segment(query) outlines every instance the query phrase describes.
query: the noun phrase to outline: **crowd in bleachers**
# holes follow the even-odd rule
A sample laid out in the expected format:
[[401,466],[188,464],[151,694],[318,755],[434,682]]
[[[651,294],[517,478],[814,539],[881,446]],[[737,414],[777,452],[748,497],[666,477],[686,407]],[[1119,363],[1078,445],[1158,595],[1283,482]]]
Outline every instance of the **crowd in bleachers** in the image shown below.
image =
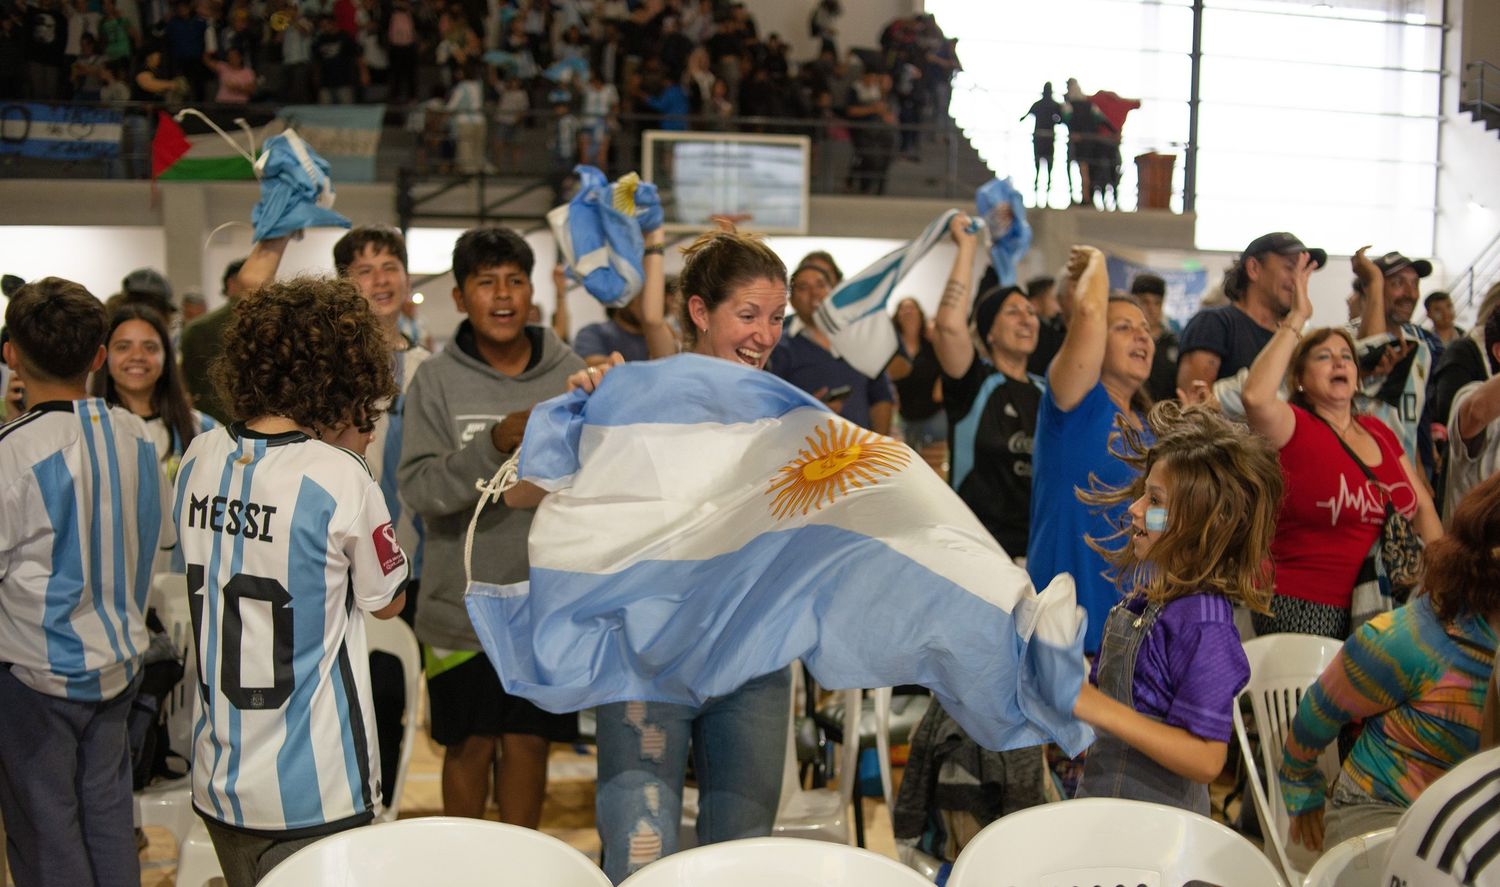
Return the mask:
[[958,64],[955,46],[929,14],[898,18],[885,27],[878,46],[856,49],[839,39],[839,0],[821,0],[809,10],[808,29],[820,44],[816,58],[794,59],[783,36],[762,31],[744,3],[709,0],[499,0],[448,3],[392,0],[7,0],[0,7],[0,98],[44,101],[194,103],[385,103],[417,110],[409,126],[423,135],[435,166],[453,161],[465,173],[518,158],[520,128],[547,128],[557,161],[606,164],[610,138],[623,129],[722,129],[737,117],[769,118],[752,128],[799,132],[797,121],[821,121],[826,136],[854,142],[857,169],[850,186],[877,191],[893,156],[916,154],[918,125],[945,121],[949,84]]

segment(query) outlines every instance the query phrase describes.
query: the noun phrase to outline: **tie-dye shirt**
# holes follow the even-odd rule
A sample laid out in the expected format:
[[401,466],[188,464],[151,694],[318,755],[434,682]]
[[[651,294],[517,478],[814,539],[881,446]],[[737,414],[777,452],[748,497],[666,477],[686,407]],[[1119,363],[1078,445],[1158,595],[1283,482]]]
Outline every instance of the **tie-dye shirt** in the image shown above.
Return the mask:
[[1377,617],[1359,629],[1302,699],[1285,746],[1280,773],[1283,801],[1293,815],[1321,807],[1327,790],[1317,761],[1320,753],[1348,722],[1364,718],[1364,728],[1343,766],[1344,773],[1363,791],[1380,800],[1406,807],[1431,783],[1477,749],[1481,713],[1498,643],[1495,632],[1483,617],[1466,613],[1448,625],[1440,622],[1425,595],[1394,611]]

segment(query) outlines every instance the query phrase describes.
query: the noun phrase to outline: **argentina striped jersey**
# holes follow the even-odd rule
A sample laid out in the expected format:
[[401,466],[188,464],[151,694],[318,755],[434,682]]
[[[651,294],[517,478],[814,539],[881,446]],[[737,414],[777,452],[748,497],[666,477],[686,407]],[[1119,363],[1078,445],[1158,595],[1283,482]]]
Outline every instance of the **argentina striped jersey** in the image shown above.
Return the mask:
[[1386,873],[1377,883],[1389,887],[1496,887],[1500,884],[1500,749],[1491,749],[1472,756],[1426,789],[1403,815],[1392,838]]
[[231,827],[256,832],[318,834],[366,821],[379,811],[380,778],[362,611],[386,607],[403,587],[408,571],[380,491],[360,457],[297,432],[263,436],[237,425],[196,436],[184,456],[177,479],[173,513],[179,532],[195,630],[201,710],[193,735],[193,799],[198,811]]
[[138,418],[97,398],[42,403],[0,429],[0,658],[24,684],[42,693],[82,701],[109,700],[123,691],[134,677],[148,643],[143,614],[150,588],[152,559],[159,544],[170,546],[173,534],[165,510],[168,493],[155,450]]

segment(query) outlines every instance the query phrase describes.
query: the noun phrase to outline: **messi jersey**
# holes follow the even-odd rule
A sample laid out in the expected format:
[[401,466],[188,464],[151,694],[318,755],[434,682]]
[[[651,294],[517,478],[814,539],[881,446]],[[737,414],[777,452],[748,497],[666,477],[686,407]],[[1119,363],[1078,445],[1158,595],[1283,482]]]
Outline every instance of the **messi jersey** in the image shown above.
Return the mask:
[[380,413],[374,426],[373,437],[365,456],[370,471],[379,485],[400,544],[411,560],[411,575],[414,580],[421,576],[421,543],[424,531],[420,517],[399,498],[396,476],[401,454],[405,394],[417,369],[431,354],[426,349],[412,344],[404,351],[393,352],[393,366],[398,395],[386,411]]
[[0,662],[10,663],[12,674],[35,691],[81,701],[104,701],[119,695],[134,677],[148,644],[143,615],[150,587],[152,561],[158,545],[171,546],[172,534],[165,507],[169,495],[156,452],[140,420],[121,408],[110,408],[100,399],[42,403],[0,429]]
[[266,437],[237,425],[208,432],[193,439],[179,468],[173,509],[189,591],[198,659],[200,714],[193,734],[193,798],[198,811],[231,827],[259,832],[317,834],[368,821],[377,811],[381,789],[362,611],[386,607],[404,586],[408,570],[381,493],[361,457],[294,432]]

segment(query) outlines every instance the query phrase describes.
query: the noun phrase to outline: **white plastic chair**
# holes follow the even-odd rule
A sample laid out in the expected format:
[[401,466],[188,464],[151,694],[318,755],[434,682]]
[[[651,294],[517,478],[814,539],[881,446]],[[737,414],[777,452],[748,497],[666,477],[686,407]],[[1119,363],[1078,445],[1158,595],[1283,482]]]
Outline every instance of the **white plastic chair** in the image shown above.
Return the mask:
[[490,821],[452,817],[428,817],[376,824],[332,835],[304,848],[277,866],[260,883],[262,887],[341,887],[409,887],[414,884],[440,884],[450,887],[489,887],[493,885],[546,885],[550,887],[609,887],[610,881],[588,857],[559,839],[535,830]]
[[[178,754],[190,754],[198,696],[197,659],[186,576],[182,574],[165,573],[154,576],[149,603],[156,611],[184,665],[183,677],[164,703],[169,747]],[[134,795],[135,823],[138,828],[161,827],[171,832],[175,844],[180,846],[197,819],[191,803],[190,775],[150,785]]]
[[[1281,796],[1278,774],[1284,743],[1304,692],[1334,659],[1343,645],[1341,641],[1312,635],[1280,633],[1252,638],[1243,645],[1252,673],[1243,694],[1249,696],[1262,751],[1259,764],[1252,751],[1238,700],[1233,709],[1234,730],[1248,774],[1247,781],[1264,835],[1266,856],[1276,860],[1288,880],[1299,884],[1316,859],[1317,854],[1289,841],[1289,817]],[[1328,785],[1332,785],[1338,773],[1337,749],[1331,745],[1319,760]]]
[[[803,679],[802,664],[796,661],[793,665],[792,691],[789,697],[789,714],[783,772],[783,781],[773,835],[780,837],[799,838],[846,844],[852,843],[853,835],[851,808],[859,752],[857,740],[842,744],[837,765],[838,788],[803,789],[798,770],[795,742],[795,724],[799,692]],[[699,798],[696,788],[686,787],[683,794],[682,819],[679,829],[679,848],[683,850],[697,846],[696,825]],[[844,737],[857,737],[860,717],[860,690],[841,691],[844,704]]]
[[[404,721],[401,748],[389,806],[375,819],[378,824],[397,820],[421,708],[422,670],[419,646],[412,630],[398,618],[380,620],[367,613],[364,617],[369,651],[394,655],[401,663],[405,693]],[[222,872],[207,829],[191,809],[190,786],[182,789],[186,797],[187,827],[178,839],[178,860],[176,887],[201,887],[214,878],[222,877]]]
[[984,828],[961,850],[947,882],[950,887],[1067,887],[1074,885],[1125,884],[1147,887],[1179,887],[1186,882],[1200,880],[1223,887],[1286,887],[1274,864],[1255,846],[1225,826],[1186,810],[1144,802],[1105,798],[1088,798],[1036,806],[1010,814]]
[[1374,831],[1348,839],[1327,850],[1309,870],[1303,887],[1363,887],[1382,884],[1382,875],[1390,853],[1395,826]]
[[819,887],[930,887],[930,882],[894,860],[866,850],[815,840],[769,837],[725,842],[672,854],[646,866],[623,881],[621,887]]
[[422,680],[423,669],[419,644],[411,628],[399,618],[379,620],[366,612],[365,623],[368,649],[370,653],[380,652],[396,657],[401,664],[404,689],[404,722],[396,774],[383,774],[383,778],[393,780],[390,802],[377,820],[381,822],[394,821],[398,816],[419,719],[424,684]]

